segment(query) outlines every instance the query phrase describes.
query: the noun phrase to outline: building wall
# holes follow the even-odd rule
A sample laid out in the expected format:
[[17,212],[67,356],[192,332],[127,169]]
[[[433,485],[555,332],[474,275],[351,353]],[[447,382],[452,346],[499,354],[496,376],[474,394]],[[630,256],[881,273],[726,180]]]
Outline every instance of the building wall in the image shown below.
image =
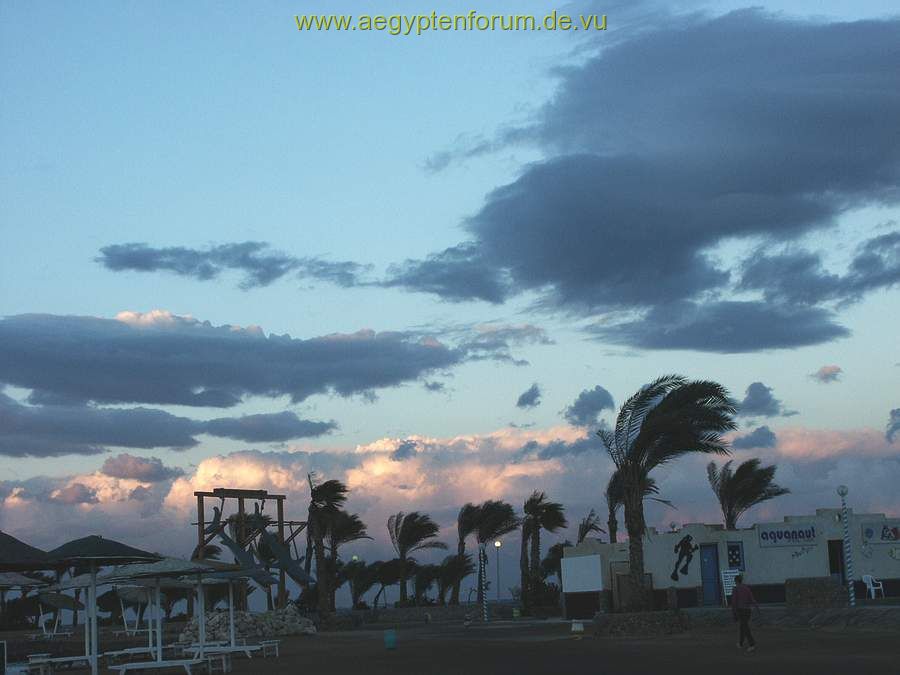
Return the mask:
[[[782,522],[758,524],[748,528],[728,532],[720,525],[688,524],[673,532],[659,532],[650,527],[644,539],[645,570],[651,575],[654,588],[695,589],[702,586],[700,550],[694,552],[686,574],[678,574],[678,581],[671,580],[677,556],[674,549],[684,536],[690,534],[695,545],[712,544],[717,546],[719,570],[728,569],[728,543],[743,544],[744,580],[751,585],[783,584],[787,578],[829,577],[828,540],[842,540],[843,534],[839,509],[818,509],[814,515],[785,517]],[[900,579],[900,538],[890,539],[900,533],[900,519],[889,519],[883,514],[853,514],[849,516],[854,576],[857,581],[866,573],[878,579]],[[628,562],[628,543],[611,544],[590,538],[581,544],[566,549],[564,556],[600,555],[604,562],[604,589],[612,590],[616,568],[621,572]],[[761,534],[785,529],[809,531],[815,527],[814,540],[781,540],[777,546],[762,546]],[[881,538],[883,528],[886,538],[883,542]]]

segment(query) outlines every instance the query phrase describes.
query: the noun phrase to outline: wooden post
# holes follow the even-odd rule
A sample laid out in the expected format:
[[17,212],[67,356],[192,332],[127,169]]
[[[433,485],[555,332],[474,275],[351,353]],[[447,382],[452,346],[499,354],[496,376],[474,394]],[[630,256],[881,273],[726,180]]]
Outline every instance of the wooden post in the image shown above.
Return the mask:
[[203,557],[203,551],[205,536],[205,526],[204,499],[203,495],[198,495],[197,498],[198,524],[198,555],[201,560]]
[[[236,537],[239,546],[244,547],[245,533],[245,501],[243,497],[238,497],[238,519]],[[248,603],[247,596],[247,589],[246,582],[242,582],[240,585],[239,595],[240,609],[246,612]]]
[[[284,499],[280,497],[277,501],[277,516],[278,538],[279,543],[283,546],[285,545],[284,518]],[[280,609],[285,607],[287,602],[286,583],[286,575],[284,570],[280,568],[279,577],[278,593],[277,602],[277,607]]]

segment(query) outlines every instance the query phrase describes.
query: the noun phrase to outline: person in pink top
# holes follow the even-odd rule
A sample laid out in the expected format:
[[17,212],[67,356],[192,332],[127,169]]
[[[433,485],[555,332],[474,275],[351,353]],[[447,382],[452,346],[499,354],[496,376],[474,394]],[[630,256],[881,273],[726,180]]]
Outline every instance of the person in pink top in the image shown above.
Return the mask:
[[738,647],[742,649],[746,638],[748,644],[747,651],[751,652],[755,650],[756,644],[749,627],[749,623],[752,607],[756,607],[759,612],[759,607],[755,599],[749,586],[744,584],[742,575],[735,576],[735,584],[731,599],[731,604],[733,613],[735,620],[739,622],[739,640]]

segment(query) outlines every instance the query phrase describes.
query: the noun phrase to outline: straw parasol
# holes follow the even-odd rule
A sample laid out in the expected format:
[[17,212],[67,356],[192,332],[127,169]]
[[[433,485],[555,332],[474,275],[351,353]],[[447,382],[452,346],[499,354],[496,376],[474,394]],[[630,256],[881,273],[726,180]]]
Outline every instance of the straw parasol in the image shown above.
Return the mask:
[[160,555],[138,549],[114,540],[93,535],[68,542],[46,553],[53,565],[81,565],[88,564],[90,568],[90,581],[87,605],[89,620],[86,624],[86,655],[90,662],[92,675],[98,675],[98,656],[99,652],[97,618],[97,567],[112,565],[121,565],[132,562],[148,562],[161,559]]
[[4,532],[0,531],[0,572],[11,571],[28,571],[44,569],[50,567],[47,553],[29,545]]

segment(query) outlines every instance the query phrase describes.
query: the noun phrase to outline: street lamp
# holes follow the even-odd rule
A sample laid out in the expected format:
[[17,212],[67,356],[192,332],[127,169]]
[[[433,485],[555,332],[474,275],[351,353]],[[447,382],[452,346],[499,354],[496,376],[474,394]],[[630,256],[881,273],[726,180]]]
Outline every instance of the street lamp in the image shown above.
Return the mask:
[[495,540],[494,545],[497,555],[497,600],[499,603],[500,597],[500,549],[503,543],[499,540]]
[[850,537],[848,512],[846,498],[849,491],[846,485],[841,485],[837,488],[837,492],[841,499],[841,514],[845,563],[845,567],[847,578],[849,602],[850,607],[855,607],[856,601],[854,585],[854,577],[852,561],[852,550]]

